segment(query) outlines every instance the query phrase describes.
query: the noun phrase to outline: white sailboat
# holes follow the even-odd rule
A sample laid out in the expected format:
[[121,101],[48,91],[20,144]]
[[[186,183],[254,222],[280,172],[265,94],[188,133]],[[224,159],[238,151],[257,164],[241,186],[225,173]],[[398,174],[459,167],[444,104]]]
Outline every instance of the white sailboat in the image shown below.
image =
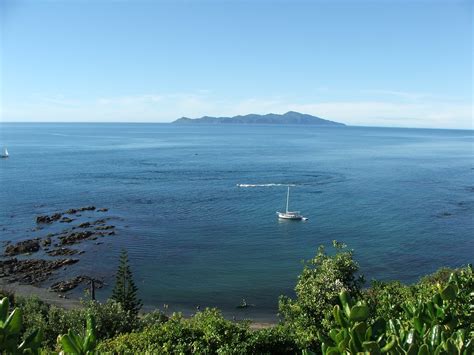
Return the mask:
[[288,184],[287,197],[286,206],[286,210],[285,212],[281,212],[277,211],[278,218],[282,219],[295,220],[307,220],[308,218],[302,216],[299,211],[289,211],[289,197],[290,187]]
[[9,154],[7,148],[4,148],[2,155],[0,157],[3,158],[8,158],[9,156]]

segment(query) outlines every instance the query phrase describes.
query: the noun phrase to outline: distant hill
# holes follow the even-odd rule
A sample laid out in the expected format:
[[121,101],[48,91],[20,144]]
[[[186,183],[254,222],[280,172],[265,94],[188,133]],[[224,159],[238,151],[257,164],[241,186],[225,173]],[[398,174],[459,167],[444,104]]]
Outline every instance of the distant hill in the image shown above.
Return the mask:
[[273,113],[262,115],[255,114],[241,115],[230,117],[215,117],[205,116],[195,119],[184,117],[178,119],[171,123],[176,124],[290,124],[307,125],[330,126],[345,126],[345,124],[324,119],[311,115],[290,111],[282,115]]

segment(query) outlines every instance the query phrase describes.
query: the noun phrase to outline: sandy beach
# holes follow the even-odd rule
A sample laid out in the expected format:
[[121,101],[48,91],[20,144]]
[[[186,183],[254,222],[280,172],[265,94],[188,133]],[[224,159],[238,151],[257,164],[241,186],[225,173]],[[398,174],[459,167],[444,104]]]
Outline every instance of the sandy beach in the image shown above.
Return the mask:
[[27,297],[30,296],[35,296],[48,303],[53,305],[67,309],[72,309],[77,307],[81,307],[81,303],[79,299],[63,297],[59,294],[48,290],[44,288],[28,285],[20,284],[16,282],[14,283],[9,283],[4,279],[0,279],[0,289],[3,290],[14,293],[15,295]]

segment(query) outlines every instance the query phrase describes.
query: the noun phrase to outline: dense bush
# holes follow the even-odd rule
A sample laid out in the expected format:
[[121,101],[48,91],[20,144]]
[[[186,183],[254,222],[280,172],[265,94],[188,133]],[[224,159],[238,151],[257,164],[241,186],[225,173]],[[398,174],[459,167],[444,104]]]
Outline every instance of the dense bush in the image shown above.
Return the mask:
[[147,328],[141,332],[126,334],[104,342],[99,345],[99,350],[123,353],[141,353],[145,352],[168,353],[215,353],[219,351],[223,351],[227,352],[242,348],[245,350],[245,343],[248,333],[248,324],[243,325],[229,321],[223,318],[219,311],[212,309],[207,309],[202,312],[198,312],[195,316],[189,319],[185,319],[179,314],[173,314],[168,321]]
[[373,281],[372,280],[371,287],[363,291],[363,298],[370,308],[370,314],[374,320],[376,317],[397,318],[403,316],[403,311],[402,304],[416,297],[416,290],[411,286],[404,285],[398,281],[387,282]]
[[299,352],[299,349],[295,341],[290,328],[285,324],[279,324],[275,326],[254,331],[251,331],[248,338],[246,348],[247,353],[254,354],[294,354]]
[[291,330],[296,341],[301,348],[312,347],[317,347],[318,341],[317,336],[318,332],[331,326],[331,322],[328,316],[334,306],[338,301],[338,296],[341,291],[346,291],[353,296],[359,296],[364,279],[356,274],[359,268],[357,263],[353,258],[353,252],[346,249],[346,245],[334,241],[333,245],[336,251],[335,255],[328,255],[323,246],[319,247],[316,257],[307,262],[302,273],[299,277],[295,288],[297,299],[291,299],[287,297],[281,297],[279,305],[280,314]]
[[108,301],[104,303],[100,303],[95,301],[84,301],[81,308],[69,310],[54,306],[51,306],[35,297],[16,297],[16,304],[23,312],[23,324],[22,331],[24,335],[28,335],[37,329],[43,329],[43,346],[48,349],[55,349],[57,344],[57,337],[71,330],[78,334],[84,333],[88,317],[90,316],[94,317],[96,325],[96,332],[98,339],[107,339],[123,333],[132,331],[136,327],[137,323],[133,323],[134,317],[130,317],[129,313],[124,311],[119,303],[112,301]]

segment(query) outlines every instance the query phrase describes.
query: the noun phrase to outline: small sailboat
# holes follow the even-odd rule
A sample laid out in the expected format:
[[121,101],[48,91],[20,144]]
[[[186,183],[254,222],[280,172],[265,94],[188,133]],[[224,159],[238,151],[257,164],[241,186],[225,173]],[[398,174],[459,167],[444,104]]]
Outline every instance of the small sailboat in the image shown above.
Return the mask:
[[295,220],[307,220],[309,219],[301,215],[299,211],[289,211],[289,199],[290,187],[288,184],[287,197],[286,206],[286,210],[285,212],[281,212],[277,211],[278,218],[282,219]]
[[0,157],[3,158],[8,158],[9,156],[9,154],[7,148],[4,148],[2,155]]

